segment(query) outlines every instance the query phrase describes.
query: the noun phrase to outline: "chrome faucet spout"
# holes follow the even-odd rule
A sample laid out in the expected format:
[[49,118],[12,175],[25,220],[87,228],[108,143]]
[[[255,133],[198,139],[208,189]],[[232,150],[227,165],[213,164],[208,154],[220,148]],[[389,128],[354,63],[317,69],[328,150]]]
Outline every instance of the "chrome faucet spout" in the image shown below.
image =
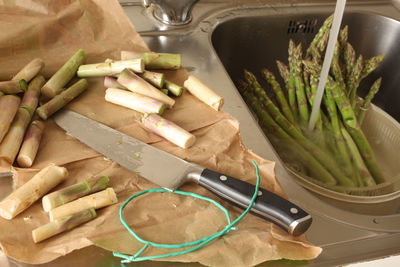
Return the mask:
[[195,4],[199,0],[143,0],[143,4],[145,7],[149,7],[153,4],[155,8],[153,12],[155,18],[167,25],[183,25],[189,23],[191,20],[191,12]]

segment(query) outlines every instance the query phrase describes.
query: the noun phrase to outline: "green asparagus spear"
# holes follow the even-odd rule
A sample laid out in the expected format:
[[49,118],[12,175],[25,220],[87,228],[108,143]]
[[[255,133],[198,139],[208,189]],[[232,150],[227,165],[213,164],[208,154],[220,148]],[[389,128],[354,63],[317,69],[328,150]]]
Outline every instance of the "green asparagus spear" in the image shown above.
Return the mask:
[[271,87],[275,94],[277,102],[278,102],[281,108],[282,112],[288,120],[292,123],[294,123],[294,118],[288,103],[284,94],[280,86],[272,72],[271,72],[267,69],[262,69],[261,72],[262,76],[271,86]]
[[289,106],[291,107],[295,120],[297,120],[298,111],[296,99],[295,86],[295,69],[294,58],[294,54],[296,47],[293,41],[291,39],[289,42],[288,54],[289,74],[288,98]]
[[282,142],[287,144],[292,149],[292,153],[308,168],[314,178],[319,180],[328,185],[335,185],[336,181],[334,177],[309,153],[291,137],[283,130],[261,106],[258,102],[256,97],[244,90],[243,95],[246,100],[252,108],[255,113],[260,120],[261,125],[269,131],[272,134],[279,138]]
[[294,55],[294,64],[293,62],[295,69],[294,73],[295,79],[295,90],[298,107],[300,120],[302,126],[308,125],[307,124],[309,120],[309,113],[306,96],[305,93],[303,77],[302,72],[302,50],[301,43],[300,43],[295,50]]
[[360,128],[352,107],[349,100],[344,93],[338,86],[333,86],[329,89],[332,89],[332,95],[341,114],[344,123],[348,131],[357,145],[360,152],[364,160],[367,167],[377,184],[384,182],[383,176],[376,161],[374,153],[369,143],[364,134]]
[[353,182],[341,172],[335,161],[322,149],[308,139],[302,134],[301,130],[297,128],[292,124],[281,114],[279,110],[275,105],[268,97],[257,81],[254,75],[247,71],[245,73],[246,79],[251,88],[257,96],[263,103],[268,112],[278,125],[301,145],[307,150],[326,168],[327,168],[338,181],[342,185],[350,186],[354,186]]
[[360,108],[358,115],[358,118],[357,118],[360,125],[361,125],[365,115],[365,112],[369,107],[373,98],[378,91],[380,87],[382,78],[378,78],[373,84],[370,89],[367,95],[364,100],[363,104]]
[[386,54],[381,54],[381,55],[374,57],[373,57],[369,59],[364,62],[364,66],[361,73],[361,79],[365,78],[367,76],[378,67],[383,60],[385,55]]
[[350,103],[353,110],[356,104],[356,95],[359,84],[361,80],[361,75],[364,64],[363,63],[363,59],[362,55],[360,55],[357,60],[353,69],[349,82],[348,94]]
[[323,37],[326,32],[329,31],[333,21],[333,14],[326,19],[316,35],[315,36],[306,52],[306,58],[308,58],[311,54],[310,47],[313,46],[317,46],[318,43]]
[[356,55],[355,51],[353,47],[350,43],[346,43],[346,45],[344,49],[344,53],[343,57],[346,71],[345,81],[347,90],[350,90],[351,86],[350,87],[350,82],[352,74],[356,60]]

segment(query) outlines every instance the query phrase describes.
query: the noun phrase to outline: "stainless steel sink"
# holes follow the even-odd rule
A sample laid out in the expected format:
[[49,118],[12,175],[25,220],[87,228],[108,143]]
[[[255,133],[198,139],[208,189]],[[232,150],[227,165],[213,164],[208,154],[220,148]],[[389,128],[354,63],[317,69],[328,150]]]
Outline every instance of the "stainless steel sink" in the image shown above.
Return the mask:
[[[331,0],[288,1],[276,0],[200,0],[193,9],[191,23],[183,26],[167,26],[154,19],[151,10],[142,8],[142,0],[120,0],[124,10],[151,50],[161,52],[181,53],[184,67],[224,97],[225,103],[224,110],[240,121],[241,136],[246,147],[263,157],[275,161],[277,178],[289,198],[312,214],[314,220],[306,238],[324,249],[323,253],[313,262],[313,266],[336,266],[400,253],[400,200],[370,206],[351,204],[324,198],[313,194],[296,183],[280,162],[279,158],[239,94],[234,84],[241,75],[244,67],[256,72],[262,67],[274,68],[274,59],[284,59],[289,38],[306,42],[310,40],[324,17],[328,14],[333,13],[335,1]],[[375,99],[375,103],[379,105],[398,120],[400,116],[396,101],[400,93],[396,88],[400,77],[396,63],[399,53],[399,35],[400,5],[398,1],[347,0],[345,23],[350,25],[350,41],[367,57],[382,52],[387,52],[387,69],[396,77],[389,84],[386,80],[384,94],[390,94],[389,102],[382,94]],[[70,266],[74,264],[85,266],[121,266],[118,259],[112,257],[110,253],[97,248],[90,247],[77,251],[44,266]],[[313,29],[302,32],[303,28],[297,30],[289,25],[290,21],[294,25],[304,23]],[[177,264],[153,262],[145,262],[142,266],[176,266]],[[8,266],[30,266],[10,261]],[[393,28],[391,24],[396,24],[398,28]],[[377,75],[383,70],[378,70]]]
[[[257,16],[259,15],[234,18],[220,23],[213,32],[211,40],[216,52],[232,80],[236,84],[238,80],[243,78],[243,68],[247,69],[258,75],[260,69],[265,67],[274,72],[276,77],[280,77],[275,63],[277,59],[287,62],[287,49],[290,38],[297,43],[302,42],[304,49],[309,45],[322,23],[330,14],[323,11],[319,12],[300,14],[296,13],[283,15]],[[349,25],[349,41],[358,53],[367,58],[385,53],[385,58],[380,67],[364,80],[360,86],[361,95],[366,94],[369,87],[378,77],[384,77],[381,89],[374,99],[374,103],[383,109],[398,121],[400,121],[400,108],[397,104],[400,94],[398,87],[400,83],[400,75],[398,69],[398,63],[400,59],[400,22],[390,18],[370,12],[357,13],[353,12],[346,12],[343,18],[342,25]]]

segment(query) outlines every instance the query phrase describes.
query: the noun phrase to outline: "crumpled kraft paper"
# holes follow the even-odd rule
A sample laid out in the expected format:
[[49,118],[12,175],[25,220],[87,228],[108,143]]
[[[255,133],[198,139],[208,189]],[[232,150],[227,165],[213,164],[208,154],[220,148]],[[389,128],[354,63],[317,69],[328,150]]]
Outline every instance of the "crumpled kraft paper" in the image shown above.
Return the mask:
[[[117,1],[99,0],[64,1],[38,0],[1,2],[0,10],[0,80],[8,80],[32,58],[41,57],[46,63],[43,73],[47,78],[53,73],[79,48],[85,49],[89,63],[101,62],[108,58],[119,59],[120,50],[144,51],[148,49],[127,18]],[[5,254],[19,261],[36,264],[49,262],[75,250],[95,244],[106,249],[134,255],[143,246],[125,230],[119,220],[118,211],[122,203],[133,194],[157,186],[99,154],[70,136],[49,119],[46,123],[46,127],[35,163],[31,168],[26,169],[15,167],[14,181],[17,188],[50,162],[67,167],[70,173],[69,178],[55,189],[75,183],[80,180],[97,174],[110,175],[110,184],[115,190],[119,200],[118,204],[99,210],[97,218],[81,226],[37,244],[32,243],[31,231],[37,227],[48,222],[48,216],[43,210],[39,201],[11,221],[0,218],[0,244]],[[256,180],[255,169],[250,161],[255,160],[260,169],[261,186],[280,195],[285,196],[275,177],[273,162],[261,158],[245,148],[241,143],[238,122],[227,113],[215,111],[186,92],[176,100],[176,105],[162,115],[197,136],[194,147],[184,150],[145,130],[138,122],[139,113],[105,102],[103,78],[89,78],[89,90],[66,107],[184,159],[247,181],[254,184]],[[165,261],[196,262],[212,266],[251,266],[266,261],[284,258],[302,260],[315,259],[322,250],[309,243],[304,236],[292,237],[278,227],[255,216],[247,215],[232,231],[196,252],[176,257],[161,259]],[[179,243],[191,241],[221,230],[227,222],[222,212],[211,203],[189,197],[180,196],[170,193],[145,194],[131,202],[124,211],[125,220],[142,238],[161,243]],[[179,189],[197,193],[214,199],[227,208],[233,221],[242,211],[215,196],[202,187],[188,183]],[[184,69],[173,72],[166,72],[167,78],[181,85],[188,74]],[[149,248],[144,255],[153,255],[167,252],[162,249]]]

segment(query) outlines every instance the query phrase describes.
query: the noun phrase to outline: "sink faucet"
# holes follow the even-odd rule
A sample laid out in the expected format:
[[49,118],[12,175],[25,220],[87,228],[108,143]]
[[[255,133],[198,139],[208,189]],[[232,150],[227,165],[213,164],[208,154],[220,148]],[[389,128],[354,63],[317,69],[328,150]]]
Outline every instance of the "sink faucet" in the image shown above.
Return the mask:
[[155,7],[154,11],[153,13],[156,19],[157,19],[165,24],[170,25],[183,25],[189,23],[191,20],[191,12],[193,7],[198,0],[143,0],[143,5],[148,8],[152,3]]

